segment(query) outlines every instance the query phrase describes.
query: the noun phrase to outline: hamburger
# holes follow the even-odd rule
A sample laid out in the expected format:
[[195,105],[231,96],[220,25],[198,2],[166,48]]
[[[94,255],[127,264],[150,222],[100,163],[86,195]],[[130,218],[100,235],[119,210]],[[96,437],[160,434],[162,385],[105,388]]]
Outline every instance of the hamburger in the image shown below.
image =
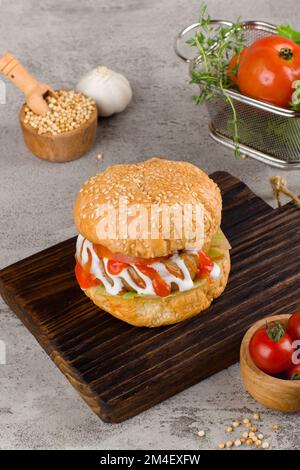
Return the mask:
[[[216,183],[197,167],[187,162],[178,162],[157,158],[152,158],[142,163],[114,165],[88,180],[79,192],[74,205],[74,218],[79,234],[77,241],[75,273],[80,287],[96,305],[119,319],[136,326],[155,327],[179,322],[198,314],[209,307],[214,299],[220,296],[226,287],[230,270],[230,245],[220,228],[222,204],[221,193]],[[180,232],[177,223],[179,219],[171,210],[166,225],[165,208],[178,209],[196,207],[198,212],[190,210],[184,220],[189,222],[189,230],[185,230],[187,223]],[[143,210],[138,211],[137,206]]]

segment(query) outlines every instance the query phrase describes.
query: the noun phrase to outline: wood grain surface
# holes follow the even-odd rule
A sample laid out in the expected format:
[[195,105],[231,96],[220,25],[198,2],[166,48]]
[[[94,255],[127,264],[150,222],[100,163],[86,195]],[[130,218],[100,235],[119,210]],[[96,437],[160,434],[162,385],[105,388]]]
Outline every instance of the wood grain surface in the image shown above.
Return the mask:
[[97,415],[106,422],[120,422],[141,412],[238,361],[240,344],[245,331],[256,321],[266,316],[281,313],[291,313],[300,307],[300,211],[290,204],[275,210],[253,194],[243,183],[226,173],[217,172],[211,176],[221,187],[224,207],[222,227],[231,243],[232,269],[228,285],[223,295],[206,311],[183,323],[155,329],[137,328],[124,323],[95,307],[81,291],[77,284],[73,273],[74,267],[75,238],[68,240],[8,267],[0,271],[0,291],[5,301],[19,317],[63,373]]

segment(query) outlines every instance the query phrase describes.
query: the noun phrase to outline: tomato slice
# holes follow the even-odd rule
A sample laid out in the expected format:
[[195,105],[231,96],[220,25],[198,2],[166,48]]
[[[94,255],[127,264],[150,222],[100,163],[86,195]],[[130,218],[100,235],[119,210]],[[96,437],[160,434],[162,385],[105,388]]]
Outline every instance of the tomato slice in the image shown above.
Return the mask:
[[214,266],[214,263],[210,257],[202,250],[200,250],[198,255],[199,259],[199,265],[198,269],[197,276],[201,278],[208,277],[210,274]]
[[171,286],[166,283],[159,275],[156,270],[142,263],[143,264],[136,264],[137,268],[145,275],[151,279],[152,281],[153,288],[156,294],[161,297],[164,297],[169,295],[171,291]]
[[129,265],[127,264],[143,264],[148,265],[162,260],[166,257],[148,258],[149,259],[144,258],[125,255],[118,253],[114,253],[112,252],[107,248],[102,245],[98,244],[94,244],[94,249],[96,252],[99,258],[105,258],[113,260],[122,263]]
[[82,289],[85,289],[101,284],[101,281],[96,278],[83,268],[79,262],[77,262],[75,268],[75,273],[78,283]]

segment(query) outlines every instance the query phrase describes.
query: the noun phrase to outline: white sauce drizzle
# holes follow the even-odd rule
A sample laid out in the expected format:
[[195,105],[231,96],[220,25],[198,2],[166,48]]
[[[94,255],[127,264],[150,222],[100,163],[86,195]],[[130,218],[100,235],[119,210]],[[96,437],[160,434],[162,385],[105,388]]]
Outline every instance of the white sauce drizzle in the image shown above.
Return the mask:
[[[133,289],[139,294],[152,295],[156,295],[153,287],[152,280],[141,272],[134,264],[130,267],[135,270],[139,277],[146,283],[144,288],[138,286],[131,276],[127,267],[123,271],[117,275],[111,274],[108,270],[108,258],[103,258],[105,273],[103,272],[103,268],[91,242],[79,235],[76,244],[76,258],[81,265],[85,265],[89,260],[89,253],[90,251],[91,261],[90,273],[102,282],[107,292],[111,295],[116,295],[120,293],[123,287],[122,279]],[[177,284],[179,291],[185,291],[194,288],[194,283],[190,275],[189,271],[184,262],[177,253],[169,259],[176,264],[183,274],[183,279],[177,277],[170,273],[164,264],[161,262],[152,263],[151,266],[168,285]],[[221,274],[221,268],[214,262],[214,266],[210,274],[211,278],[215,280],[219,278]],[[111,281],[111,284],[106,277],[107,275]]]
[[220,266],[216,263],[215,262],[212,270],[210,273],[210,277],[214,280],[216,280],[220,277],[221,273],[221,269]]

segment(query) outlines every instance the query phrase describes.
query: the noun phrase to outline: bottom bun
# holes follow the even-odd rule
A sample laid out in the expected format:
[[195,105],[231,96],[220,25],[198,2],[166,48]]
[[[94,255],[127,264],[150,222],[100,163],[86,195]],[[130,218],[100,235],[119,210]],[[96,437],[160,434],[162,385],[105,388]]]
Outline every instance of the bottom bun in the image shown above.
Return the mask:
[[195,288],[182,292],[177,292],[166,297],[159,297],[135,296],[128,298],[121,296],[103,295],[97,286],[84,290],[85,294],[99,307],[108,312],[119,319],[132,325],[144,327],[156,327],[176,323],[194,316],[198,314],[209,307],[214,299],[220,296],[226,287],[230,270],[230,256],[228,251],[220,263],[221,271],[221,276],[216,280],[203,280]]

